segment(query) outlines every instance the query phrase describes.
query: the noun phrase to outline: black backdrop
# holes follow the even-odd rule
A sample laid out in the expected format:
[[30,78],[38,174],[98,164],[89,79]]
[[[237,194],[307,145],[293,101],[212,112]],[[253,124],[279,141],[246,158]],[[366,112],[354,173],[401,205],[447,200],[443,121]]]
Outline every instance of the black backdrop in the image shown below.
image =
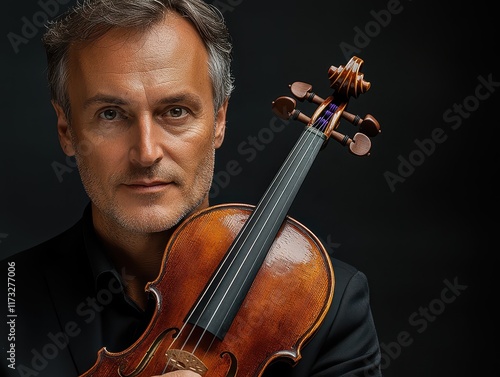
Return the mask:
[[[493,305],[497,299],[490,281],[497,258],[492,234],[498,226],[498,196],[494,179],[498,172],[495,146],[500,79],[496,52],[497,16],[482,2],[439,4],[414,0],[364,1],[276,1],[222,0],[212,2],[222,10],[234,39],[234,69],[236,89],[231,99],[226,142],[218,153],[212,203],[238,202],[256,204],[302,129],[298,121],[285,125],[271,113],[270,102],[278,96],[289,94],[287,85],[297,80],[311,83],[319,96],[329,96],[328,66],[345,64],[353,54],[364,60],[363,73],[372,86],[366,94],[350,101],[348,111],[362,115],[370,112],[381,122],[383,133],[374,139],[371,157],[354,157],[333,141],[320,153],[289,214],[310,228],[335,256],[360,268],[369,277],[373,311],[383,351],[384,376],[470,376],[493,370],[492,352],[488,352],[487,340],[496,342]],[[58,14],[74,1],[58,0],[25,1],[9,0],[3,3],[1,15],[1,84],[0,189],[0,254],[7,256],[59,233],[77,220],[86,201],[73,161],[65,158],[58,146],[55,117],[49,102],[45,73],[45,59],[40,40],[45,14]],[[355,129],[343,121],[340,129],[352,135]],[[311,115],[312,108],[303,104],[300,109]],[[228,162],[239,168],[237,173],[227,167]]]

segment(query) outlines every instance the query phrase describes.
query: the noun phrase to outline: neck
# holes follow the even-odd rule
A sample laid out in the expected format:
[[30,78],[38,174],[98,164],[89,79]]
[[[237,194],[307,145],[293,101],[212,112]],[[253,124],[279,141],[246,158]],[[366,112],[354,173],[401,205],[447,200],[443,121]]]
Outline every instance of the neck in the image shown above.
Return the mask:
[[126,292],[141,308],[145,308],[147,300],[147,295],[145,291],[146,284],[156,279],[161,269],[163,255],[167,243],[174,229],[172,229],[161,232],[149,233],[144,233],[134,232],[127,230],[113,222],[109,221],[98,212],[94,207],[92,212],[93,221],[96,232],[104,244],[107,256],[111,261],[119,272],[125,272],[131,279],[127,281]]

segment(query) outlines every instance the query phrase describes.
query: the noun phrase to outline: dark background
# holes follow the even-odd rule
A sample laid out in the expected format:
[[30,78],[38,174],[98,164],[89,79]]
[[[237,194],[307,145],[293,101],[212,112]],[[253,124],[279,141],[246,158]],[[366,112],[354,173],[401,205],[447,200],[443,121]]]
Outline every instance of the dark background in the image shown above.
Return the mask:
[[[226,141],[218,153],[212,203],[238,202],[256,204],[303,128],[299,122],[291,122],[273,133],[271,126],[284,124],[273,115],[270,104],[278,96],[289,95],[288,84],[297,81],[310,82],[319,96],[327,97],[330,93],[327,71],[330,65],[345,65],[353,54],[365,60],[362,71],[372,86],[368,92],[349,102],[348,111],[362,115],[373,114],[381,124],[383,132],[374,139],[370,157],[354,157],[333,141],[318,156],[289,213],[313,231],[336,257],[356,266],[369,277],[373,313],[383,353],[384,376],[468,376],[494,372],[493,348],[486,345],[496,341],[494,274],[498,259],[493,233],[498,229],[496,130],[500,75],[496,56],[498,29],[496,12],[480,2],[431,5],[423,1],[279,1],[222,0],[214,2],[225,15],[234,40],[234,69],[236,89],[231,100]],[[39,40],[43,27],[22,28],[25,23],[43,19],[43,13],[59,14],[68,6],[54,0],[50,9],[42,7],[43,1],[3,1],[1,16],[1,64],[0,209],[0,254],[5,257],[60,233],[78,219],[87,201],[72,160],[66,159],[57,142],[55,115],[50,105],[45,74],[45,56]],[[236,163],[241,171],[230,176],[226,163]],[[14,34],[26,38],[16,47],[8,38]],[[353,136],[354,127],[343,121],[340,129]],[[300,108],[310,116],[314,108],[300,103]],[[255,156],[241,152],[241,147],[255,150]],[[258,141],[259,149],[250,146],[251,137]],[[402,161],[413,161],[413,168],[403,167]],[[430,141],[441,128],[442,138]],[[400,178],[391,184],[388,176]],[[57,176],[54,167],[64,168]],[[464,110],[455,114],[458,105]]]

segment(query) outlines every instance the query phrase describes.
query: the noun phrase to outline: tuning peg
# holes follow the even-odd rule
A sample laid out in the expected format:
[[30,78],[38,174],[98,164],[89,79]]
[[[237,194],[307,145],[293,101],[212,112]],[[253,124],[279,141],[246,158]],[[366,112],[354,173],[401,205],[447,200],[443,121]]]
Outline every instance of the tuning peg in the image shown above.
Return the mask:
[[[369,114],[363,119],[357,115],[352,114],[344,110],[341,115],[342,117],[355,126],[359,127],[359,131],[368,136],[373,137],[377,136],[381,131],[379,123],[373,116]],[[302,82],[294,82],[293,84],[289,85],[291,92],[298,100],[302,101],[306,100],[319,105],[325,101],[312,91],[312,85]]]
[[304,114],[299,111],[301,110],[296,109],[296,101],[292,98],[285,96],[283,96],[278,98],[272,102],[272,109],[275,114],[281,118],[286,120],[291,119],[298,120],[303,123],[308,124],[310,120],[310,118]]
[[309,102],[315,103],[319,105],[324,102],[324,99],[316,95],[312,90],[312,85],[307,83],[301,82],[295,82],[289,86],[291,91],[294,96],[301,101],[307,100]]
[[360,118],[358,115],[354,115],[345,111],[342,113],[342,117],[351,123],[359,128],[359,131],[368,136],[373,137],[377,136],[381,131],[379,123],[371,114],[367,114],[364,119]]
[[[371,148],[371,141],[364,133],[356,133],[352,139],[348,136],[334,130],[330,133],[330,138],[332,138],[344,146],[348,146],[351,153],[358,156],[363,156],[368,155]],[[296,101],[290,97],[282,96],[272,102],[272,109],[275,114],[281,118],[286,120],[291,119],[298,120],[308,125],[311,119],[296,108]]]
[[331,137],[338,141],[342,146],[348,146],[350,152],[355,155],[360,156],[370,156],[371,142],[368,136],[363,133],[356,133],[351,140],[347,135],[343,135],[336,131],[332,131]]

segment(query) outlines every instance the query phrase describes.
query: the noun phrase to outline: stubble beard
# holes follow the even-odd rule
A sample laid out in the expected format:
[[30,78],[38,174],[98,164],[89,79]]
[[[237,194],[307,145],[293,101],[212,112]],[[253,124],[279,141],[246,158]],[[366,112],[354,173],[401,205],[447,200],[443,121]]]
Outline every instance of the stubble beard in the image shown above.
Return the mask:
[[[138,233],[154,233],[166,231],[176,226],[187,216],[200,207],[204,200],[208,197],[213,177],[215,158],[214,148],[201,163],[196,173],[194,182],[192,187],[188,187],[186,182],[177,175],[164,169],[158,165],[146,168],[129,168],[126,173],[116,172],[103,181],[99,177],[88,164],[84,156],[76,152],[75,156],[77,165],[84,189],[91,201],[100,212],[109,225],[114,224],[129,232]],[[128,211],[118,200],[116,190],[121,183],[140,178],[154,178],[175,182],[176,188],[182,190],[182,202],[174,205],[159,203],[159,195],[152,195],[144,202],[139,211]],[[111,187],[111,195],[106,194],[101,187]]]

